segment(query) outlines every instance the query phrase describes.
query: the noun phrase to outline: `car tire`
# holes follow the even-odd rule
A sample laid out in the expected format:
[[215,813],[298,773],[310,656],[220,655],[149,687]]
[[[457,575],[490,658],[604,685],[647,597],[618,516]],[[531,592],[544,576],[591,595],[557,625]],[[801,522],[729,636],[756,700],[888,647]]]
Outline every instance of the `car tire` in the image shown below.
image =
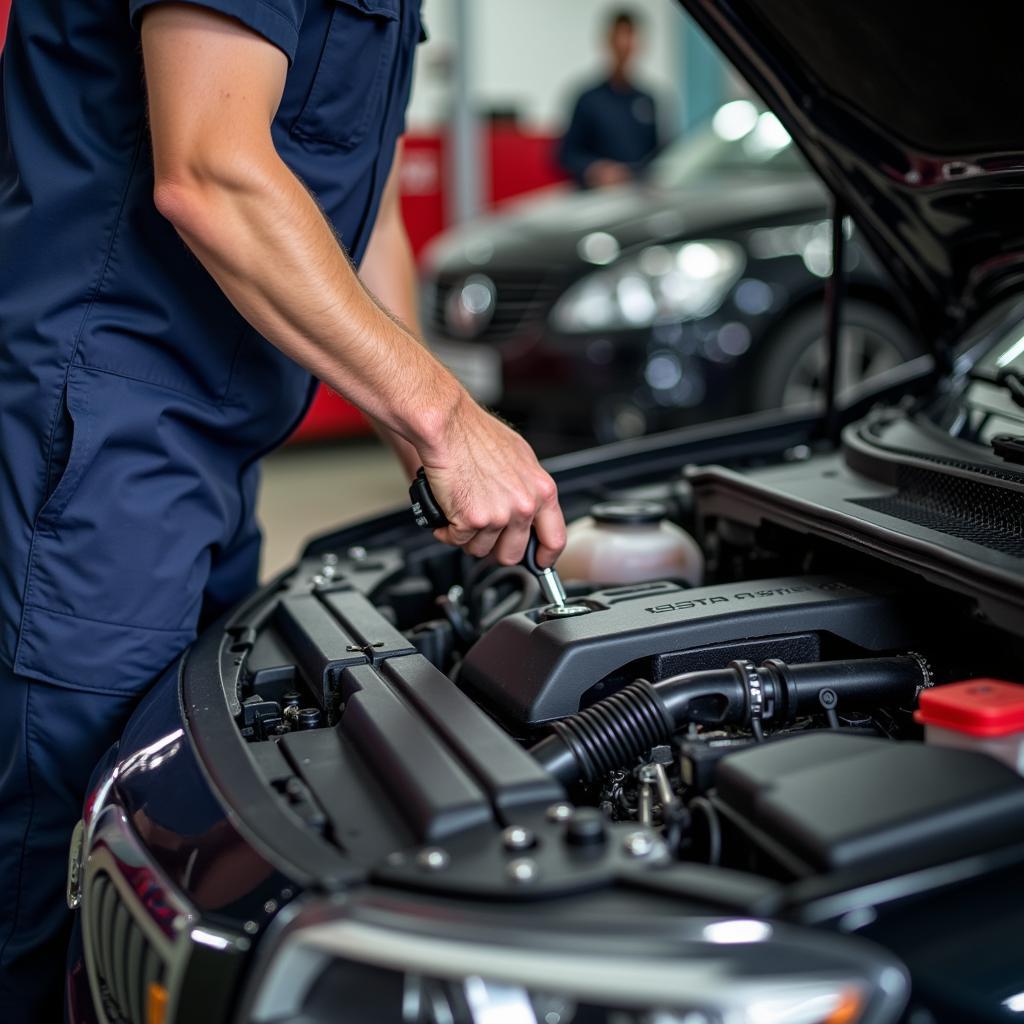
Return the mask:
[[[765,346],[756,363],[751,398],[754,409],[768,409],[796,406],[821,399],[827,350],[825,313],[822,306],[816,305],[789,316],[766,340]],[[851,386],[921,354],[924,349],[900,319],[888,311],[864,300],[849,299],[844,302],[840,366],[839,395]]]

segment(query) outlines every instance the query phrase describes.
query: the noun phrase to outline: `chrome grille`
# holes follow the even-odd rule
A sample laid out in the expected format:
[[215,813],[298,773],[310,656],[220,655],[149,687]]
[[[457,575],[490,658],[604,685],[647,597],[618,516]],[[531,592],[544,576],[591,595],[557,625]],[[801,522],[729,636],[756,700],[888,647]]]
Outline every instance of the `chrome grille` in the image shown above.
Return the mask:
[[146,1024],[148,993],[152,984],[166,984],[167,965],[136,920],[110,875],[101,869],[91,876],[82,906],[84,913],[83,926],[87,933],[88,947],[92,953],[92,963],[107,1019],[113,1024]]
[[[487,326],[471,340],[486,342],[500,341],[513,336],[527,326],[540,320],[557,297],[559,290],[559,283],[547,281],[542,275],[525,274],[498,275],[494,277],[495,295],[493,313]],[[434,282],[427,305],[427,327],[430,334],[436,337],[455,337],[447,322],[446,311],[448,301],[454,289],[461,288],[466,279],[465,275],[452,278],[446,277]]]

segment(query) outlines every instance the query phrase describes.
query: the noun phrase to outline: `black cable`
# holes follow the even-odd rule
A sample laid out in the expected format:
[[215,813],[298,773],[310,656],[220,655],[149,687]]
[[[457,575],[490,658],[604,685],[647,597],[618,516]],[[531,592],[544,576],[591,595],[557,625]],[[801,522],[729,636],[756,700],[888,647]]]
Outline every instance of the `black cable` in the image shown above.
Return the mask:
[[691,811],[696,808],[702,811],[707,822],[708,830],[708,863],[716,865],[720,862],[722,845],[721,825],[719,821],[718,814],[713,805],[706,797],[699,796],[691,800],[689,806]]

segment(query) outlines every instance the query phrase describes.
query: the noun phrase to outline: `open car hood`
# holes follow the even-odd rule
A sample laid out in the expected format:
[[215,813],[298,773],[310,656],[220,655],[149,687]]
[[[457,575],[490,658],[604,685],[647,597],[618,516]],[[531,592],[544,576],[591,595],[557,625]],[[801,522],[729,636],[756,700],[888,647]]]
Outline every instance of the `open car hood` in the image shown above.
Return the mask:
[[850,4],[812,0],[680,0],[685,7],[778,116],[899,283],[923,339],[940,355],[984,309],[1024,281],[1024,70],[1020,57],[1024,8],[996,0],[981,0],[969,5],[917,5],[868,0]]

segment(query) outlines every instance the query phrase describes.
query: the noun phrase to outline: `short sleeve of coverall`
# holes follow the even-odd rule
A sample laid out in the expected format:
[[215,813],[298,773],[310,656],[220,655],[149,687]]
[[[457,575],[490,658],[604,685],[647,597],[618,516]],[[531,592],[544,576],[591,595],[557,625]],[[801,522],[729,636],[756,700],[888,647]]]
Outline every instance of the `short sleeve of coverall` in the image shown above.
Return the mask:
[[[305,8],[305,0],[185,0],[187,2],[234,18],[275,45],[285,53],[290,66],[293,61],[298,40],[299,29]],[[132,24],[138,32],[144,10],[168,0],[129,0],[129,10]]]

